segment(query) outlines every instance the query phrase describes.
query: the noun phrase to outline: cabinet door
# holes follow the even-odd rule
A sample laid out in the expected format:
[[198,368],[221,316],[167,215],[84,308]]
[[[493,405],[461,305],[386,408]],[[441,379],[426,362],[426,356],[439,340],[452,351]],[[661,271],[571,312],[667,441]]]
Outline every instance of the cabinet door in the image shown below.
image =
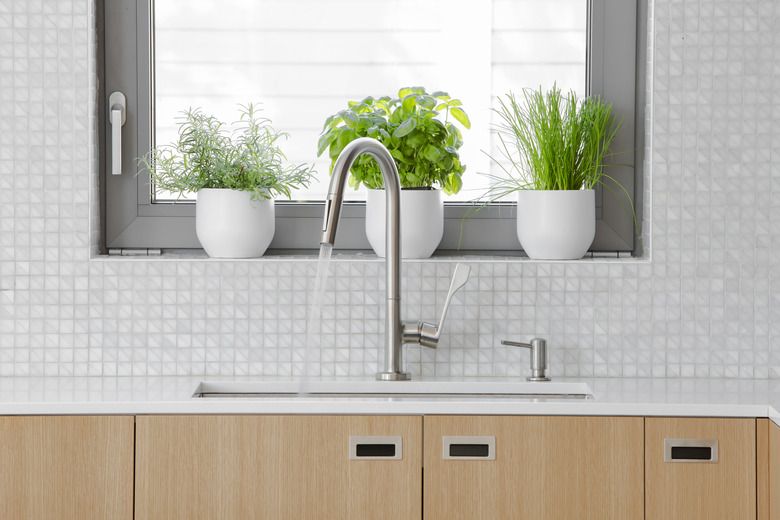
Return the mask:
[[[138,416],[136,435],[136,520],[235,520],[264,518],[278,520],[325,519],[412,519],[421,517],[422,417],[338,416]],[[402,444],[396,449],[392,443],[398,436]],[[349,443],[359,437],[359,449]],[[352,461],[355,450],[359,458]]]
[[0,518],[26,520],[75,519],[84,520],[132,520],[133,472],[133,416],[45,416],[41,417],[0,417]]
[[757,466],[758,520],[780,520],[780,427],[771,420],[763,418],[757,420]]
[[646,520],[746,519],[756,518],[756,436],[755,419],[720,418],[646,418],[645,464],[646,472]]
[[424,465],[424,519],[456,520],[538,518],[548,520],[562,519],[624,520],[641,519],[643,515],[643,419],[615,417],[507,417],[425,416],[424,421],[425,456]]

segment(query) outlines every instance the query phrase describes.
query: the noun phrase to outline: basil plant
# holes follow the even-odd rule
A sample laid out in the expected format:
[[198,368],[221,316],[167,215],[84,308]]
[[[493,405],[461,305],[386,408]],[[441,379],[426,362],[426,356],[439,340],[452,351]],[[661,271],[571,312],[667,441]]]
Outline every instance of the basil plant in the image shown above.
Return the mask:
[[[399,172],[401,188],[425,188],[437,185],[448,195],[458,193],[463,185],[461,177],[467,168],[461,162],[458,152],[463,143],[461,131],[450,118],[465,128],[470,129],[470,120],[461,106],[461,101],[450,97],[446,92],[427,93],[423,87],[407,87],[400,90],[396,99],[386,96],[379,98],[367,97],[360,102],[350,101],[347,108],[327,118],[318,145],[318,157],[327,150],[331,161],[331,171],[339,154],[353,140],[362,137],[370,137],[378,140],[387,148],[395,160]],[[357,189],[361,184],[371,189],[383,189],[382,175],[374,159],[368,155],[362,155],[353,164],[349,181],[351,187]]]

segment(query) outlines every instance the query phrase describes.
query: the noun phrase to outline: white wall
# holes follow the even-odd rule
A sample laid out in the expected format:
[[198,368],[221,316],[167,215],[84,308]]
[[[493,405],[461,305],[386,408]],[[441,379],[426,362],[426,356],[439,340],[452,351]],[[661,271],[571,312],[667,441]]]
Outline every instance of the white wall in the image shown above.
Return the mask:
[[[464,296],[454,308],[438,352],[409,348],[410,369],[415,373],[500,375],[526,372],[526,353],[496,346],[501,338],[548,337],[553,375],[777,377],[780,373],[780,354],[771,346],[780,336],[780,261],[773,261],[779,239],[780,204],[771,202],[778,178],[780,87],[777,80],[779,8],[773,0],[655,0],[650,24],[655,46],[651,51],[650,168],[646,168],[646,214],[652,217],[652,260],[542,264],[525,261],[479,261]],[[90,260],[95,234],[95,182],[90,114],[94,98],[92,8],[89,0],[0,0],[0,375],[287,374],[308,369],[322,373],[373,374],[381,338],[382,263],[374,260],[338,260],[325,309],[325,331],[317,348],[304,349],[306,306],[315,271],[315,261]],[[405,317],[436,319],[454,260],[405,263]]]

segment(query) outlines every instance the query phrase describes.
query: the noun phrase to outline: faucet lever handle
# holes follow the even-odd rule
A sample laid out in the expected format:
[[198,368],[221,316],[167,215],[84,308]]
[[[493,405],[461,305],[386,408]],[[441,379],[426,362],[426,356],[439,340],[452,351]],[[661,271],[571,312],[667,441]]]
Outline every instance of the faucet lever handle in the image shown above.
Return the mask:
[[467,265],[458,263],[456,266],[445,302],[441,317],[437,326],[422,322],[419,325],[419,343],[423,346],[431,348],[436,348],[441,335],[442,328],[453,296],[457,291],[465,285],[469,278],[471,268]]

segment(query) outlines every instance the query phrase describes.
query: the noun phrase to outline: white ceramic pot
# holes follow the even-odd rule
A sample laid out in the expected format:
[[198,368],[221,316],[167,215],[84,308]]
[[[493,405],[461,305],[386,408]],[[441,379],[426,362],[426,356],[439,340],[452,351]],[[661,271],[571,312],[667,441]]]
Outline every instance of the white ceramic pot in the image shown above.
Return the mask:
[[518,194],[517,233],[521,245],[528,256],[533,259],[558,260],[568,260],[582,258],[591,246],[595,235],[595,192],[591,190],[520,190]]
[[251,200],[250,192],[225,189],[202,189],[197,193],[196,212],[196,233],[201,244],[210,257],[223,258],[252,258],[262,256],[272,240],[275,229],[274,200]]
[[[409,259],[429,258],[438,246],[443,236],[443,203],[440,189],[427,190],[423,189],[402,189],[400,195],[401,235],[401,250],[402,258]],[[379,257],[385,257],[385,217],[386,195],[384,190],[368,190],[366,206],[366,234],[370,244],[375,252]]]

